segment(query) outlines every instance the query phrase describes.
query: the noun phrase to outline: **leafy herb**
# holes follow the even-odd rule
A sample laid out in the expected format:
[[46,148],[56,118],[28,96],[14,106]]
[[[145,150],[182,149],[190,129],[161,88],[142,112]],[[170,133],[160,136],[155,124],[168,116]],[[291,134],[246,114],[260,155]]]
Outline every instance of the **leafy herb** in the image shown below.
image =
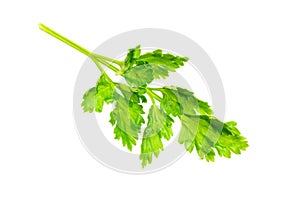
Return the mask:
[[116,125],[114,129],[115,137],[117,140],[121,139],[123,146],[127,146],[130,151],[132,150],[132,146],[136,145],[136,140],[138,139],[138,135],[141,129],[141,125],[145,122],[142,116],[145,112],[144,113],[143,108],[139,103],[139,98],[137,94],[132,92],[129,87],[125,85],[119,84],[117,88],[121,91],[121,95],[115,91],[114,96],[116,103],[114,110],[111,112],[110,117],[111,117],[110,121],[112,125]]
[[[143,104],[147,103],[146,94],[150,98],[152,104],[148,112],[148,118],[146,127],[142,134],[142,139],[140,159],[143,167],[152,162],[153,155],[157,158],[160,151],[163,151],[163,140],[169,140],[173,136],[172,125],[174,121],[172,117],[178,117],[182,126],[179,135],[178,142],[184,145],[187,151],[191,152],[195,149],[200,159],[205,159],[208,161],[214,161],[216,153],[222,157],[230,158],[232,153],[239,154],[248,147],[248,143],[245,137],[241,136],[235,122],[228,122],[224,123],[213,116],[213,112],[208,103],[198,99],[191,91],[175,86],[167,86],[160,88],[151,88],[147,86],[155,79],[167,78],[170,72],[174,72],[188,61],[187,57],[176,56],[169,53],[165,53],[160,49],[142,54],[140,46],[130,49],[124,61],[117,60],[93,53],[87,50],[68,39],[64,37],[42,24],[39,24],[40,29],[55,37],[76,49],[89,57],[96,65],[100,71],[101,75],[95,86],[87,90],[83,96],[83,100],[81,105],[84,112],[102,112],[104,104],[114,103],[114,108],[110,114],[110,122],[114,127],[115,140],[121,140],[122,144],[130,150],[136,145],[141,133],[142,125],[145,121],[142,115],[146,113],[143,109]],[[113,82],[103,69],[102,65],[107,67],[125,78],[127,84]]]

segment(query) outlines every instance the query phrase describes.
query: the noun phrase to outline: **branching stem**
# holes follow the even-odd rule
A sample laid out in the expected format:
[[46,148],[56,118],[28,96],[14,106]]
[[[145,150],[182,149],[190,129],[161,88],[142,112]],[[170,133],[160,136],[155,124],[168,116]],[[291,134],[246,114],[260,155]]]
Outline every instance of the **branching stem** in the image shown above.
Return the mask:
[[103,73],[104,71],[103,69],[98,62],[99,62],[106,66],[112,70],[116,72],[120,71],[119,70],[108,62],[111,62],[120,66],[121,67],[123,66],[123,62],[108,57],[93,53],[79,45],[67,38],[56,32],[43,24],[39,24],[39,28],[43,31],[54,37],[68,45],[75,49],[84,54],[93,60],[97,66],[99,70]]
[[150,90],[152,89],[147,88],[147,93],[151,99],[153,104],[153,98],[154,98],[160,102],[162,101],[162,98],[157,95],[157,94],[152,91]]

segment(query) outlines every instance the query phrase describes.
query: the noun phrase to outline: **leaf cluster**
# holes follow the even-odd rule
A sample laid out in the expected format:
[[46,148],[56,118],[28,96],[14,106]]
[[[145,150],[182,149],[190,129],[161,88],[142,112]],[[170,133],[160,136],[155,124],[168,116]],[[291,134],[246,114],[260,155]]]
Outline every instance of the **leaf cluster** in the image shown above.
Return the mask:
[[[164,51],[160,49],[142,54],[140,46],[131,49],[130,48],[124,61],[117,60],[101,55],[93,53],[51,29],[43,24],[39,24],[39,28],[49,34],[89,57],[95,63],[101,74],[95,86],[87,90],[83,96],[83,100],[81,105],[84,112],[102,112],[104,104],[109,104],[114,103],[114,108],[111,112],[109,121],[114,128],[115,140],[121,140],[124,147],[127,147],[131,152],[141,134],[142,140],[140,158],[143,167],[152,162],[153,156],[158,157],[159,153],[164,149],[163,140],[170,140],[173,135],[172,126],[174,122],[174,118],[178,118],[181,123],[181,128],[178,139],[178,142],[183,145],[187,151],[191,152],[195,150],[200,158],[209,161],[214,161],[216,153],[222,157],[230,158],[232,153],[239,154],[248,147],[248,143],[245,137],[242,136],[236,126],[236,122],[223,122],[213,116],[213,112],[208,103],[197,98],[194,93],[186,89],[174,86],[167,86],[160,88],[150,88],[149,84],[155,79],[167,78],[171,72],[174,72],[188,61],[189,58],[162,52]],[[103,68],[103,65],[114,71],[118,75],[123,76],[127,84],[117,83],[112,81]],[[143,106],[147,101],[146,94],[150,99],[152,104],[150,108],[147,112],[147,120],[142,116],[146,113]],[[142,124],[145,124],[146,128],[142,130]]]
[[[232,153],[239,154],[248,147],[248,143],[238,130],[235,122],[228,122],[224,123],[213,116],[213,112],[209,104],[195,97],[194,93],[184,88],[173,86],[167,86],[160,88],[151,88],[147,86],[155,79],[166,78],[170,72],[174,72],[188,61],[188,58],[165,53],[160,49],[142,54],[140,46],[128,50],[127,56],[120,66],[121,69],[117,72],[125,78],[127,84],[116,83],[111,80],[106,73],[102,73],[95,87],[89,89],[83,96],[82,107],[84,112],[102,112],[104,103],[114,103],[114,108],[110,114],[110,122],[114,128],[115,140],[121,140],[123,146],[131,150],[137,144],[137,140],[142,136],[142,140],[140,158],[143,167],[152,162],[153,156],[158,157],[160,152],[164,150],[163,140],[169,141],[173,135],[172,125],[175,117],[178,117],[181,123],[181,128],[178,139],[178,142],[183,145],[187,151],[191,152],[195,150],[200,158],[209,161],[214,161],[216,153],[222,157],[230,158]],[[146,94],[151,100],[152,104],[150,108],[147,112],[147,120],[142,116],[146,113],[143,109],[143,104],[147,102]],[[142,132],[142,124],[146,126]]]

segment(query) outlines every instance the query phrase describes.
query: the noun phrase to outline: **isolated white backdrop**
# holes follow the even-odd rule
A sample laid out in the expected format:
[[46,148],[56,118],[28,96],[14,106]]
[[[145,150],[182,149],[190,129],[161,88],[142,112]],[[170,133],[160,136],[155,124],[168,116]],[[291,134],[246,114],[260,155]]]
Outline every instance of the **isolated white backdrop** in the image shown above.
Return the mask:
[[[300,8],[299,1],[284,0],[278,1],[255,0],[249,1],[232,0],[224,1],[162,1],[154,0],[145,2],[139,1],[56,1],[19,1],[0,1],[0,54],[0,89],[1,93],[0,106],[0,199],[120,199],[189,198],[230,199],[299,199],[299,141],[300,137],[299,124],[300,100],[299,96],[300,40]],[[234,156],[231,160],[219,159],[214,163],[207,163],[199,160],[195,154],[187,154],[171,167],[157,173],[140,176],[135,176],[118,173],[107,168],[92,159],[81,144],[75,130],[72,113],[72,100],[73,86],[78,72],[85,57],[74,50],[38,30],[37,25],[40,21],[92,50],[102,42],[116,34],[133,29],[149,27],[170,29],[183,34],[198,42],[210,56],[219,70],[225,88],[227,109],[226,120],[236,120],[243,134],[249,139],[250,147],[242,156]]]

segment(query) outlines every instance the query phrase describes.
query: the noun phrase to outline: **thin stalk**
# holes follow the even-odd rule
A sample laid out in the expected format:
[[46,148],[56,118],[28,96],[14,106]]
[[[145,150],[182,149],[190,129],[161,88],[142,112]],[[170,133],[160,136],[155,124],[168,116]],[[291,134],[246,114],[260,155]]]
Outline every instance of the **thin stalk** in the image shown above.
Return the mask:
[[152,90],[155,91],[162,91],[162,88],[152,88],[148,87],[147,89],[148,89],[152,91]]
[[155,105],[154,97],[152,95],[151,93],[150,95],[147,91],[147,93],[150,98],[153,105]]
[[105,71],[99,63],[98,61],[97,63],[98,60],[92,56],[89,56],[91,60],[95,63],[97,67],[100,71],[102,75],[106,75],[108,79],[112,82],[113,82],[111,78],[107,75]]
[[149,98],[154,98],[160,102],[162,101],[162,98],[157,95],[157,94],[150,90],[149,89],[148,87],[147,90],[147,94],[151,97]]
[[120,71],[119,70],[119,69],[109,63],[102,59],[98,57],[95,57],[93,53],[93,56],[91,56],[96,58],[94,59],[100,62],[104,65],[106,66],[112,70],[116,72]]
[[121,68],[123,66],[123,62],[118,60],[113,59],[102,55],[97,54],[93,54],[96,56],[94,57],[98,57],[105,60],[116,64],[120,66]]
[[43,31],[54,37],[63,42],[67,44],[75,49],[88,56],[92,53],[91,52],[84,48],[72,41],[58,33],[48,27],[43,24],[39,24],[39,28]]
[[103,63],[101,64],[105,65],[112,70],[116,72],[120,70],[118,69],[106,61],[108,61],[120,65],[120,68],[123,64],[123,62],[121,61],[115,60],[111,58],[97,54],[92,53],[86,49],[72,41],[58,33],[43,24],[39,24],[39,28],[43,31],[54,37],[82,53],[91,58],[97,66],[99,70],[103,73],[104,71],[103,69],[98,62]]
[[104,70],[98,62],[98,60],[95,60],[97,59],[92,56],[89,56],[91,60],[95,63],[97,67],[100,71],[102,74],[106,72]]

